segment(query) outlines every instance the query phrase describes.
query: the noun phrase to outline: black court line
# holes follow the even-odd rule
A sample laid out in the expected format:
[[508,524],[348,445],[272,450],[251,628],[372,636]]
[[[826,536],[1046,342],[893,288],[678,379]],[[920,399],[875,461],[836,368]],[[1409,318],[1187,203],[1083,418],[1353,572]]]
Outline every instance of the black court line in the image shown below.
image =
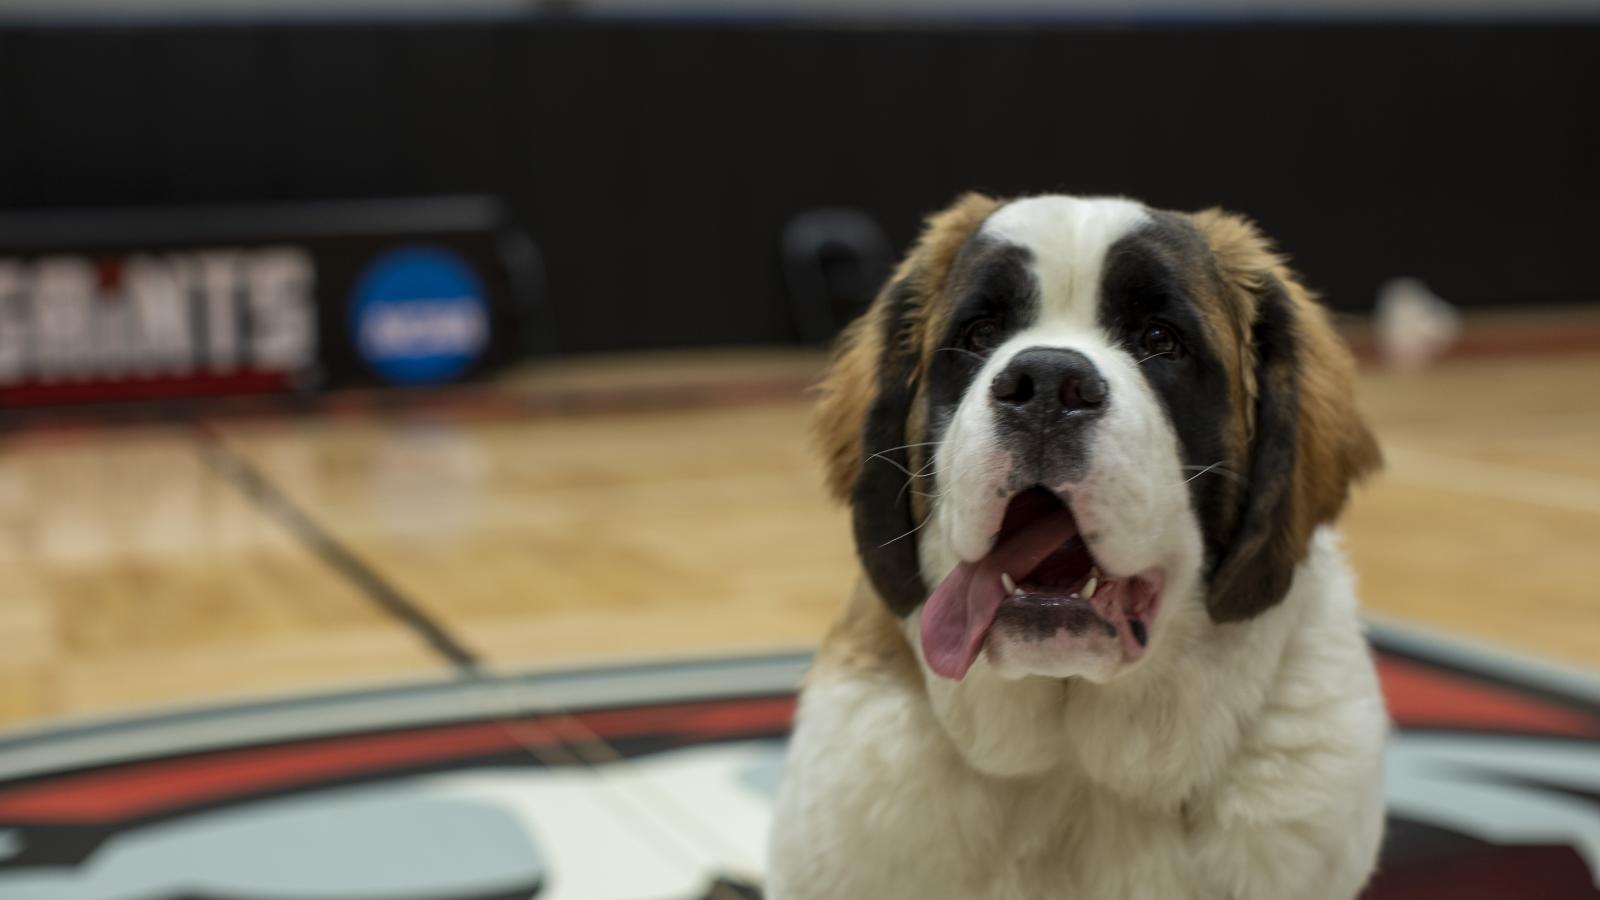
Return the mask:
[[[225,480],[239,489],[250,501],[283,524],[305,546],[350,581],[388,613],[408,627],[466,677],[482,682],[484,676],[478,656],[457,640],[419,606],[336,539],[290,499],[287,494],[244,457],[232,449],[215,429],[199,421],[195,423],[202,460]],[[575,741],[562,737],[554,754],[572,756],[580,764],[592,769],[623,756],[600,736],[590,735]],[[563,707],[553,705],[536,709],[521,703],[506,713],[512,720],[532,715],[560,716],[567,712]],[[547,749],[524,744],[525,751],[545,764],[551,764]]]
[[[405,595],[352,552],[299,507],[276,484],[246,458],[228,446],[226,440],[211,426],[200,421],[193,422],[202,461],[264,512],[279,521],[300,542],[428,644],[465,676],[484,684],[479,657]],[[574,739],[561,737],[558,751],[574,757],[578,763],[592,769],[626,758],[604,738],[590,733]],[[533,715],[560,716],[568,712],[563,706],[519,704],[507,714],[512,720]],[[545,764],[550,764],[542,749],[525,745],[526,751]]]
[[477,676],[480,662],[478,656],[457,640],[418,605],[335,538],[295,504],[283,491],[247,460],[227,446],[225,441],[209,427],[202,424],[196,426],[202,460],[223,479],[237,488],[254,504],[286,527],[291,534],[323,561],[343,576],[386,612],[414,632],[435,651],[464,674]]

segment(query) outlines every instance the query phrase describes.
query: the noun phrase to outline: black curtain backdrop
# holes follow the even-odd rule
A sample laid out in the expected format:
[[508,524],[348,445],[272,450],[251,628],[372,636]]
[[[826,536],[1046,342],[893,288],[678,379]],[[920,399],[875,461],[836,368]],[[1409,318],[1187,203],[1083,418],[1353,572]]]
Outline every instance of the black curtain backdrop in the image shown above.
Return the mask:
[[1119,28],[844,29],[577,23],[0,30],[0,209],[199,204],[474,193],[502,196],[545,254],[553,345],[566,352],[793,340],[778,267],[777,236],[791,215],[814,206],[854,205],[876,216],[898,247],[912,239],[920,217],[969,187],[1003,194],[1052,190],[1129,194],[1173,209],[1223,205],[1254,215],[1338,309],[1366,310],[1385,277],[1416,274],[1450,300],[1470,305],[1551,303],[1600,298],[1600,228],[1600,28],[1592,26],[1187,26]]

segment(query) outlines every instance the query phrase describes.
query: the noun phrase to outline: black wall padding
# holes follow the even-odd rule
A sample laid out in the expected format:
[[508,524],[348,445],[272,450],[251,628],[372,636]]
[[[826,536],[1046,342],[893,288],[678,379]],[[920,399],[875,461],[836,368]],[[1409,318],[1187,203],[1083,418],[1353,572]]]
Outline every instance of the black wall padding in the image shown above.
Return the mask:
[[1416,274],[1446,298],[1466,304],[1545,303],[1600,297],[1600,27],[1278,26],[901,30],[525,23],[403,27],[311,26],[0,30],[0,208],[226,203],[449,193],[500,194],[545,251],[559,349],[570,351],[794,340],[777,253],[779,231],[796,212],[819,206],[855,206],[877,217],[898,249],[912,239],[919,217],[964,190],[1122,192],[1178,209],[1222,204],[1254,214],[1338,308],[1364,310],[1383,278]]

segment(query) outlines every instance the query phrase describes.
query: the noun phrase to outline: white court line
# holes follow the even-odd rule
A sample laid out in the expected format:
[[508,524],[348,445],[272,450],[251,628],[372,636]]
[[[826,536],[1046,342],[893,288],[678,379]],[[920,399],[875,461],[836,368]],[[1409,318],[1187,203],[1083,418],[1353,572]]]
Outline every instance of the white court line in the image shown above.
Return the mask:
[[1600,515],[1600,479],[1539,471],[1518,466],[1471,460],[1395,444],[1384,444],[1384,452],[1389,464],[1388,477],[1400,482],[1583,513]]

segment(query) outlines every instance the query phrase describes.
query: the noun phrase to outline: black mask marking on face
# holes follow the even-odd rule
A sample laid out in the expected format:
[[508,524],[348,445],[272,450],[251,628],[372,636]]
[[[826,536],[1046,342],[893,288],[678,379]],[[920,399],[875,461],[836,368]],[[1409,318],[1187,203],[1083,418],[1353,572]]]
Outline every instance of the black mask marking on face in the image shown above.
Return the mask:
[[[1227,482],[1238,474],[1204,468],[1212,466],[1232,471],[1226,455],[1225,435],[1232,403],[1226,369],[1210,344],[1193,291],[1199,278],[1214,280],[1205,287],[1220,291],[1210,250],[1194,227],[1177,215],[1155,212],[1153,223],[1117,241],[1109,251],[1103,276],[1099,320],[1117,342],[1139,362],[1139,368],[1155,395],[1159,398],[1177,436],[1191,499],[1200,521],[1209,561],[1216,559],[1231,532],[1236,517],[1233,486]],[[1175,338],[1179,348],[1175,353],[1154,353],[1147,339],[1153,326],[1161,328],[1165,338]],[[1164,340],[1155,349],[1171,346]]]
[[972,238],[959,256],[951,279],[952,307],[949,327],[928,365],[928,441],[940,441],[955,412],[989,354],[962,344],[975,322],[992,323],[994,344],[1001,343],[1037,318],[1038,289],[1031,271],[1032,255],[1026,248],[979,236]]

